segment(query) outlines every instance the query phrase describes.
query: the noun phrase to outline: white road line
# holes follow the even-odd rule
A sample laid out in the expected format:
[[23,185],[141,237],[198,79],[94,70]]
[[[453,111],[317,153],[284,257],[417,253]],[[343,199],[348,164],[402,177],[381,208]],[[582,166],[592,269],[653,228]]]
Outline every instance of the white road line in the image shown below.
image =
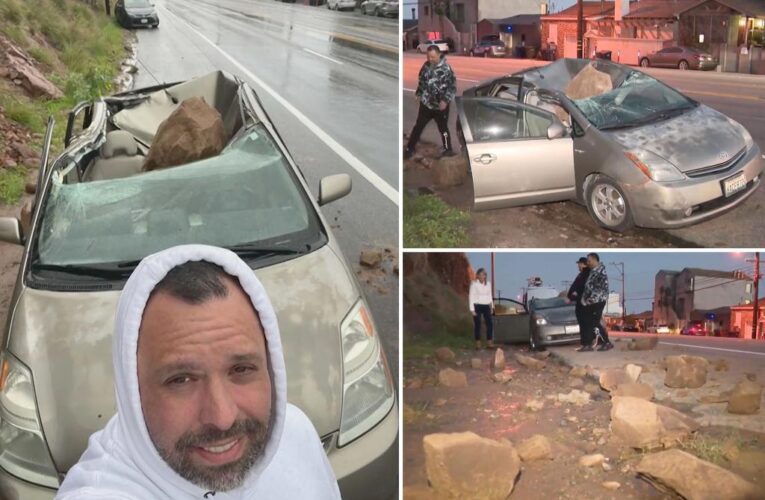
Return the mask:
[[680,343],[674,343],[661,341],[658,343],[665,345],[670,345],[677,346],[694,348],[703,349],[714,350],[739,353],[756,355],[765,356],[765,353],[761,352],[755,352],[742,350],[711,347],[703,346],[699,346],[690,344]]
[[[370,168],[328,134],[263,81],[225,51],[188,23],[164,7],[161,9],[166,11],[207,43],[269,94],[278,102],[291,113],[305,126],[371,184],[398,207],[399,201],[399,192],[380,177]],[[394,155],[398,154],[397,150]]]
[[480,83],[480,80],[476,80],[460,78],[457,78],[457,81],[461,81],[473,83]]
[[403,88],[404,91],[411,92],[416,92],[416,90],[415,89]]
[[340,61],[324,55],[307,48],[303,48],[304,51],[325,59],[337,64],[341,65],[345,64],[344,63]]

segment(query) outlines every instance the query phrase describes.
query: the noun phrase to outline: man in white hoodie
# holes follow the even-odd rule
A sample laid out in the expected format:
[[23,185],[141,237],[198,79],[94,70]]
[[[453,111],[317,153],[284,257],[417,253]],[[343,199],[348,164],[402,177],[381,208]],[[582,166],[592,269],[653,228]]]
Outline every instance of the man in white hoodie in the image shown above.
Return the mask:
[[65,478],[56,498],[64,500],[89,499],[340,499],[338,485],[319,438],[309,419],[296,407],[286,402],[286,375],[277,320],[265,290],[251,269],[229,250],[200,245],[186,245],[169,249],[145,258],[127,281],[118,304],[113,345],[114,374],[117,396],[117,412],[104,429],[91,436],[87,450]]

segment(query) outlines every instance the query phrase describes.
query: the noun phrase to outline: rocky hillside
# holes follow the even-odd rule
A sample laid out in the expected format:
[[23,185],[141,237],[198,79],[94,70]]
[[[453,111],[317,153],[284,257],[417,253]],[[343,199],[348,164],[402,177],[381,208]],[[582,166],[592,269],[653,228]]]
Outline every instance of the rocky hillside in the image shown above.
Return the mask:
[[470,342],[472,337],[472,322],[469,314],[467,301],[470,282],[474,277],[474,272],[464,253],[406,253],[404,257],[404,299],[403,308],[404,330],[404,350],[411,355],[416,352],[421,344],[428,345],[438,344],[460,346]]

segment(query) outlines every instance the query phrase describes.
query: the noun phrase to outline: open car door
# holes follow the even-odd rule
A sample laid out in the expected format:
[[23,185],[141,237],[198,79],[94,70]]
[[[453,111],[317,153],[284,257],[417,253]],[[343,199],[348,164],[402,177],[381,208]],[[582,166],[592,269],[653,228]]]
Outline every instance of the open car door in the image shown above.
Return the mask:
[[456,100],[460,127],[472,172],[474,192],[474,207],[480,210],[571,199],[575,197],[575,182],[573,140],[567,129],[554,114],[539,108],[506,99],[477,97],[458,97]]
[[494,298],[495,313],[493,318],[494,324],[494,340],[499,343],[521,343],[528,342],[530,331],[530,319],[529,314],[525,306],[521,303],[510,299],[500,298]]

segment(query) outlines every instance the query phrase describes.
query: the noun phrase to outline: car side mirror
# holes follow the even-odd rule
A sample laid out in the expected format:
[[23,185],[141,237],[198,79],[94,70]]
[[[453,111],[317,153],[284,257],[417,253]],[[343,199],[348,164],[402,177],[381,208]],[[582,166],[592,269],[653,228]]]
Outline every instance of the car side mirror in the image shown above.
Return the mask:
[[12,244],[22,245],[22,234],[21,225],[19,219],[15,217],[2,217],[0,220],[0,241]]
[[561,123],[556,121],[549,126],[547,132],[547,137],[551,140],[559,138],[564,137],[566,132],[566,128]]
[[318,203],[321,206],[330,203],[347,195],[351,192],[352,186],[352,182],[351,177],[347,174],[337,174],[324,177],[320,180]]

